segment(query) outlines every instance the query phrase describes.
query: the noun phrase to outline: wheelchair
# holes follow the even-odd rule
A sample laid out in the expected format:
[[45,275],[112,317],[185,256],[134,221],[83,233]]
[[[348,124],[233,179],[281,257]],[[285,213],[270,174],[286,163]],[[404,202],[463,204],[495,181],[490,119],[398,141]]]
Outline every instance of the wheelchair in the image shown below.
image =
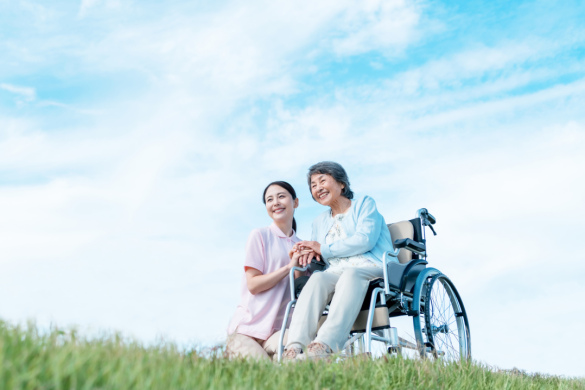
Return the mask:
[[[407,350],[424,359],[432,359],[448,361],[459,361],[471,359],[471,344],[468,318],[461,297],[451,280],[436,268],[427,267],[426,232],[427,227],[436,235],[434,227],[436,220],[424,207],[417,211],[417,218],[387,225],[393,242],[394,250],[384,254],[382,263],[383,277],[371,281],[360,311],[340,355],[350,356],[364,353],[374,357],[372,353],[372,340],[382,344],[386,352],[392,355],[401,355]],[[287,305],[280,335],[278,351],[278,362],[282,360],[284,335],[291,311],[309,277],[305,276],[294,279],[294,271],[321,272],[327,268],[327,263],[313,259],[309,265],[303,268],[295,267],[289,272],[291,301]],[[414,336],[414,342],[398,336],[397,328],[391,326],[391,319],[400,316],[412,317]],[[326,320],[328,305],[320,319],[320,324]],[[389,259],[396,258],[398,262]]]

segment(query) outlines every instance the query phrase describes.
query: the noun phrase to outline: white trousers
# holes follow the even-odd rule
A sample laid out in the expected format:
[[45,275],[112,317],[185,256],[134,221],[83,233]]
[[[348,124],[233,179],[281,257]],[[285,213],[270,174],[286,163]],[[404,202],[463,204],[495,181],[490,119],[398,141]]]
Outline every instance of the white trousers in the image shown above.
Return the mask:
[[[312,275],[303,289],[296,304],[289,330],[287,348],[293,344],[299,344],[304,350],[311,341],[316,341],[326,344],[335,352],[341,350],[347,340],[351,329],[360,311],[370,280],[384,276],[382,268],[376,267],[366,268],[349,268],[343,271],[341,275],[325,272],[319,272]],[[326,304],[331,301],[327,318],[317,333],[318,324]]]

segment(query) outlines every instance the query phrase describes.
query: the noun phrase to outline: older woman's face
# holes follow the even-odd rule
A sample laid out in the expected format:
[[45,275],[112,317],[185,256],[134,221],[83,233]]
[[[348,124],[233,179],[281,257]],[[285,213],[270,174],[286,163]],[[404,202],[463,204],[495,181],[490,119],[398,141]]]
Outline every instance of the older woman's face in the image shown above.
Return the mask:
[[319,203],[325,206],[329,206],[338,200],[344,188],[343,184],[336,181],[331,175],[325,174],[315,174],[311,176],[311,192],[314,199]]

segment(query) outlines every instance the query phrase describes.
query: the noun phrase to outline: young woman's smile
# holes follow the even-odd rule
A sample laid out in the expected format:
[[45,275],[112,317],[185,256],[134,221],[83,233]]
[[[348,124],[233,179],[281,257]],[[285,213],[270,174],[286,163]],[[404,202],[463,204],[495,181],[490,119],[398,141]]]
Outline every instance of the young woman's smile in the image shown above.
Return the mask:
[[288,222],[292,223],[292,219],[294,215],[294,210],[298,205],[298,199],[294,200],[289,192],[283,188],[277,185],[272,185],[267,190],[265,195],[266,207],[269,216],[276,222]]

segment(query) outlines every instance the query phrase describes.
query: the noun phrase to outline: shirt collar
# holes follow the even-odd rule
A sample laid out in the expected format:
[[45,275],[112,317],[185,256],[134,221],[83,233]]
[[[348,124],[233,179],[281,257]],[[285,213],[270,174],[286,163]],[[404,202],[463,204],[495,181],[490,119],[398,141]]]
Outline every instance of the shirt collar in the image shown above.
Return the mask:
[[283,238],[289,238],[291,239],[295,237],[296,233],[293,229],[293,234],[289,237],[285,234],[278,228],[274,222],[270,225],[270,227],[271,231],[277,236]]

